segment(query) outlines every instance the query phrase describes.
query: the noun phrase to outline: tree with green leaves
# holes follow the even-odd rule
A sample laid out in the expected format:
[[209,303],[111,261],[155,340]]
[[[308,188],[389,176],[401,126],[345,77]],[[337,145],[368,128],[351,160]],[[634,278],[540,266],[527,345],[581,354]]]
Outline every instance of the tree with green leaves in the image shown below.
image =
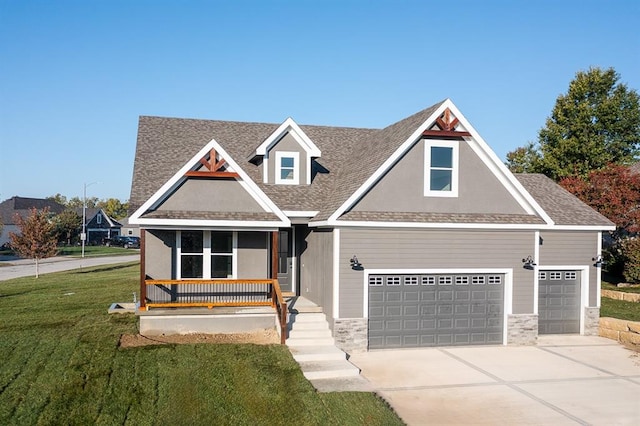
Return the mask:
[[82,225],[82,218],[73,210],[67,209],[54,217],[53,220],[56,233],[58,237],[58,241],[67,244],[71,244],[71,240],[77,236]]
[[122,203],[119,199],[113,198],[108,199],[99,201],[95,207],[101,208],[105,211],[108,216],[117,220],[123,218],[127,216],[128,208],[128,202]]
[[15,222],[21,232],[18,234],[14,233],[10,233],[11,245],[12,249],[22,257],[34,259],[36,268],[36,278],[39,278],[39,260],[57,255],[57,240],[54,226],[50,218],[50,213],[48,208],[40,210],[33,208],[25,219],[18,214],[15,215]]
[[619,82],[620,76],[614,69],[591,68],[587,71],[580,71],[570,84],[568,92],[558,97],[550,117],[547,118],[545,127],[540,130],[537,144],[530,143],[507,154],[507,165],[512,171],[542,173],[557,181],[569,176],[577,176],[586,177],[590,171],[602,169],[611,163],[625,165],[633,163],[640,152],[640,97],[636,91]]
[[57,193],[54,195],[46,197],[46,199],[54,201],[64,206],[68,206],[66,205],[68,204],[67,197],[59,193]]

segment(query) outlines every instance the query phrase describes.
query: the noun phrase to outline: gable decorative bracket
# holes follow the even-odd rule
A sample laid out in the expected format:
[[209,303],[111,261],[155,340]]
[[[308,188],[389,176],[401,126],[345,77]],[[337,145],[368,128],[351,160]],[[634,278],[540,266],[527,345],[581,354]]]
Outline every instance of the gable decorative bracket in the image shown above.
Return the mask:
[[185,173],[185,176],[192,177],[204,177],[227,178],[238,178],[240,174],[233,172],[224,170],[223,168],[226,164],[226,160],[221,157],[217,159],[216,149],[212,148],[209,154],[208,160],[206,156],[200,159],[200,162],[208,171],[189,171]]
[[459,122],[457,118],[453,117],[449,108],[446,108],[442,115],[436,119],[435,126],[430,129],[423,132],[422,136],[426,138],[461,138],[465,136],[472,136],[468,131],[456,131],[455,129]]

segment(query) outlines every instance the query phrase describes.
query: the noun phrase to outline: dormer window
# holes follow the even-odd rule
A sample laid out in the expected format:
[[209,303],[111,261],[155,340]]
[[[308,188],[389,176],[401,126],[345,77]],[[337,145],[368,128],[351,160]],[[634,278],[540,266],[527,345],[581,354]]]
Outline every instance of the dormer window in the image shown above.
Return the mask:
[[429,140],[425,142],[425,186],[424,195],[436,197],[458,197],[458,143],[454,141],[447,141]]
[[276,184],[286,184],[297,185],[299,182],[299,152],[276,152]]
[[263,183],[290,185],[311,185],[312,167],[314,159],[321,157],[321,151],[292,119],[288,118],[256,148],[248,160],[262,168]]

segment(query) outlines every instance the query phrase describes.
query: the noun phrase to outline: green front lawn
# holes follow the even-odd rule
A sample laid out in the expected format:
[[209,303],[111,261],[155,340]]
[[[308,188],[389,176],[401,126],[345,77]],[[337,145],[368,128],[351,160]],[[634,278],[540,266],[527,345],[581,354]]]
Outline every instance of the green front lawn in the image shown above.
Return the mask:
[[[121,247],[93,246],[85,246],[85,257],[107,256],[137,254],[140,250],[132,249],[125,249]],[[82,246],[67,246],[65,247],[59,247],[59,251],[58,255],[63,256],[80,257],[82,253]]]
[[137,318],[130,314],[106,314],[111,302],[129,302],[137,288],[139,265],[135,263],[44,275],[37,279],[30,277],[0,282],[0,425],[44,424],[221,425],[390,425],[402,423],[383,401],[369,393],[317,393],[304,377],[285,346],[195,344],[152,346],[126,349],[118,347],[119,335],[136,333]]

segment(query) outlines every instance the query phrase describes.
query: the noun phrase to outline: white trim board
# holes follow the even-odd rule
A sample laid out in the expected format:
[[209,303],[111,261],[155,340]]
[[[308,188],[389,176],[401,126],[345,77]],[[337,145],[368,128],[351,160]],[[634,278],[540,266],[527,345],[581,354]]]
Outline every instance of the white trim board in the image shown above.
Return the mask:
[[329,220],[323,221],[312,221],[308,223],[310,227],[332,226],[345,228],[356,227],[379,228],[410,228],[457,229],[494,229],[517,230],[553,230],[557,231],[564,230],[589,231],[602,231],[615,230],[614,226],[551,225],[531,224],[505,224],[483,223],[448,223],[414,222],[393,222],[371,221],[356,221],[334,220]]

